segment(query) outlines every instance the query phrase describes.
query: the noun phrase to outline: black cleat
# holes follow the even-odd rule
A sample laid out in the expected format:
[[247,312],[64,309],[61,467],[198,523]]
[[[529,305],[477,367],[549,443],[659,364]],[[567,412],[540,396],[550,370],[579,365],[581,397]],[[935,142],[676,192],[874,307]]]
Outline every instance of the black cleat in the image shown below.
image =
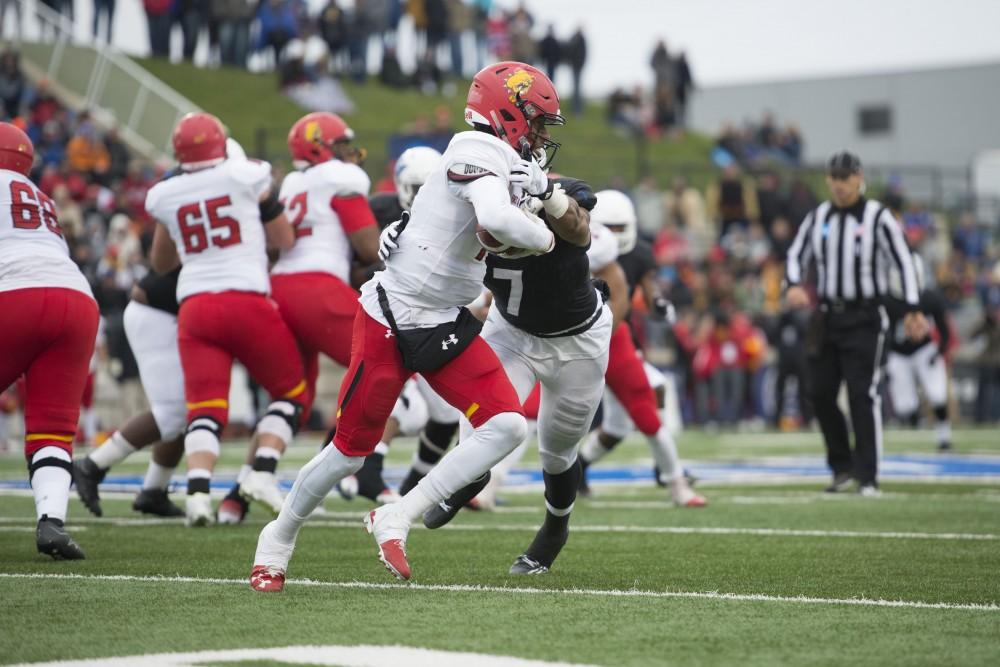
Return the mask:
[[458,512],[462,508],[480,493],[489,482],[491,474],[488,470],[484,475],[456,492],[449,498],[433,506],[423,514],[423,524],[430,529],[440,528],[450,522]]
[[509,574],[520,575],[543,574],[548,572],[564,546],[568,539],[568,529],[564,527],[557,530],[551,530],[544,523],[525,553],[518,557],[509,570]]
[[938,452],[949,452],[953,450],[953,444],[949,441],[944,441],[938,444]]
[[36,543],[38,552],[44,555],[48,555],[57,560],[77,560],[84,559],[85,555],[80,547],[65,531],[63,521],[56,519],[51,519],[44,514],[38,523],[36,531]]
[[150,514],[163,517],[176,517],[185,516],[185,511],[170,500],[166,490],[160,489],[142,489],[136,496],[132,505],[133,510],[146,514]]
[[358,485],[357,495],[362,496],[372,501],[377,501],[380,494],[382,494],[388,487],[383,478],[382,473],[384,456],[377,454],[367,456],[362,466],[355,475]]
[[850,486],[853,481],[853,479],[850,473],[838,473],[834,475],[832,483],[823,490],[828,493],[835,493],[846,490]]
[[103,516],[98,489],[106,474],[107,470],[101,470],[91,459],[86,458],[76,459],[73,463],[72,477],[76,487],[78,495],[83,503],[91,513],[98,517]]

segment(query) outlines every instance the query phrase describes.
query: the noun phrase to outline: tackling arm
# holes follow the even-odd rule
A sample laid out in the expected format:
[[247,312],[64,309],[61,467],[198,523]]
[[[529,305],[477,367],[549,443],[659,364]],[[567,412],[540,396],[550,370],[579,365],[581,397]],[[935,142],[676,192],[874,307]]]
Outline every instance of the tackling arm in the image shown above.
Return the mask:
[[594,277],[605,281],[609,287],[610,297],[608,304],[613,316],[612,332],[623,321],[629,310],[629,301],[628,284],[623,270],[617,262],[612,261],[600,269],[593,272]]
[[465,185],[468,200],[474,207],[478,223],[498,240],[514,247],[541,253],[551,252],[555,245],[555,234],[548,228],[533,221],[522,211],[510,203],[510,196],[503,182],[495,176],[487,176],[475,180]]
[[154,271],[160,274],[165,274],[177,268],[181,263],[176,247],[165,226],[161,224],[157,224],[150,252],[150,263]]

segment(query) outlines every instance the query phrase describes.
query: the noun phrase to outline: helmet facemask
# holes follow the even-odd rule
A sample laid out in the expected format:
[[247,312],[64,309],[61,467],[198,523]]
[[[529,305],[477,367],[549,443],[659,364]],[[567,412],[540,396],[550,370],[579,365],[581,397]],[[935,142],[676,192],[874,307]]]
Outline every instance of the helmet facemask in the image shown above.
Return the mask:
[[523,114],[527,121],[528,131],[525,137],[531,147],[532,154],[540,166],[551,168],[556,154],[561,144],[552,140],[545,129],[546,126],[560,126],[565,124],[565,117],[557,113],[549,113],[544,111],[536,105],[523,99],[518,95],[516,104]]

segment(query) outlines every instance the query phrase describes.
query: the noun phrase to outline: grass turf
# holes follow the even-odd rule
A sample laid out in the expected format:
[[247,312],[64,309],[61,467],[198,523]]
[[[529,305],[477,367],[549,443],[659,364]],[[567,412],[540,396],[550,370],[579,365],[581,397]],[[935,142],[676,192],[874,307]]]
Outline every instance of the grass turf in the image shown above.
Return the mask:
[[[315,644],[395,644],[602,665],[692,664],[994,664],[1000,652],[1000,610],[940,609],[736,599],[572,594],[565,590],[708,592],[829,599],[861,598],[933,603],[996,605],[1000,600],[1000,488],[994,485],[890,481],[879,500],[819,494],[816,483],[706,486],[712,505],[704,510],[677,510],[666,504],[663,492],[651,487],[599,488],[594,500],[578,502],[571,540],[550,575],[526,579],[506,575],[510,562],[528,544],[542,516],[538,493],[508,494],[504,513],[462,513],[454,526],[437,532],[414,530],[408,545],[417,586],[394,585],[375,558],[374,545],[360,527],[365,504],[327,500],[328,517],[315,520],[302,532],[284,595],[254,595],[244,584],[263,517],[256,509],[245,526],[195,531],[175,523],[121,526],[114,519],[133,516],[125,499],[105,499],[107,520],[90,520],[76,499],[72,501],[70,523],[89,560],[57,564],[34,554],[32,501],[27,497],[0,497],[0,573],[171,576],[228,580],[220,582],[0,578],[0,662],[96,657],[154,652]],[[713,459],[756,458],[763,453],[816,453],[814,436],[689,435],[680,441],[690,457]],[[956,442],[963,451],[1000,452],[989,431],[957,431]],[[864,532],[867,536],[711,533],[710,528]],[[927,451],[924,436],[898,432],[887,438],[889,451]],[[544,589],[551,592],[469,591],[420,588],[463,584]],[[638,461],[649,454],[635,439],[613,455],[619,462]],[[23,476],[17,456],[0,457],[0,478]],[[296,585],[296,580],[388,585],[382,589]],[[236,465],[242,448],[226,447],[225,465]],[[308,445],[294,449],[290,458],[300,462],[315,450]],[[409,444],[391,454],[396,464],[409,458]],[[887,533],[925,533],[931,537],[891,537]],[[684,528],[703,532],[654,532]],[[44,637],[36,632],[44,616]],[[633,527],[610,533],[610,526]]]

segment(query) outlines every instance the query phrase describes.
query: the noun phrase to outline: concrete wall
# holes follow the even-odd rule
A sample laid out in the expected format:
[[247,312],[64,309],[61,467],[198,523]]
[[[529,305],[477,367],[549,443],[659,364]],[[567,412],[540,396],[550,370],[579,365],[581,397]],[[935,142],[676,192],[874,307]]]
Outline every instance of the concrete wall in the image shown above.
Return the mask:
[[[805,158],[808,163],[821,163],[837,150],[847,148],[856,151],[865,163],[872,165],[967,167],[979,151],[1000,148],[1000,63],[932,70],[715,87],[698,91],[692,100],[689,117],[694,128],[714,135],[726,121],[741,123],[746,119],[759,121],[765,110],[773,111],[779,123],[793,122],[799,125],[805,141]],[[892,110],[892,129],[887,135],[865,136],[858,130],[858,108],[873,104],[887,104]]]

